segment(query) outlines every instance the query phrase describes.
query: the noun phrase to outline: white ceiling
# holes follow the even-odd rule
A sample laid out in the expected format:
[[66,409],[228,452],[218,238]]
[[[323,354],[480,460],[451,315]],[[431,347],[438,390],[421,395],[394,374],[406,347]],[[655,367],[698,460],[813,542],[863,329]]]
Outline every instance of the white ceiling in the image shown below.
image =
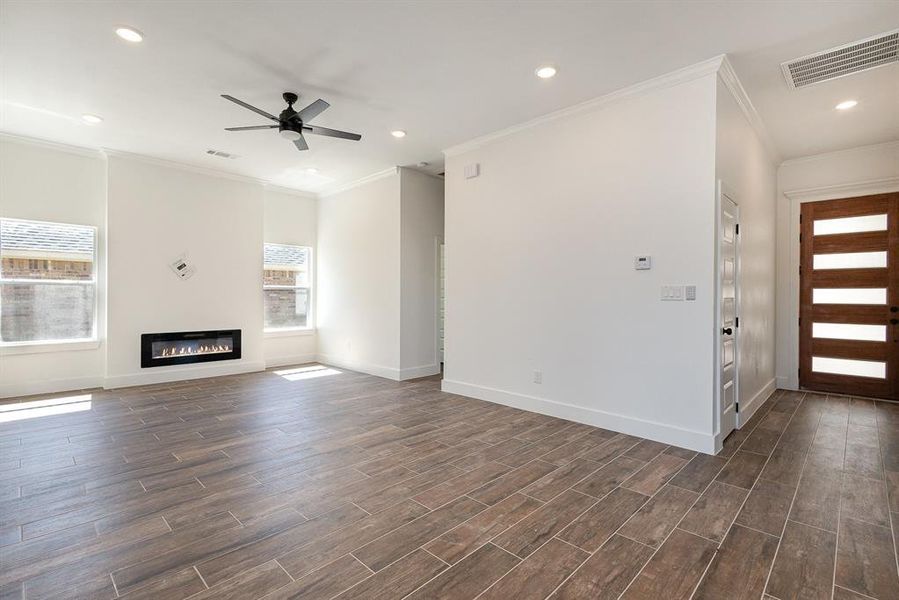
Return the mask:
[[[899,139],[899,68],[897,64],[798,91],[789,91],[778,66],[783,61],[899,27],[899,2],[490,2],[486,1],[350,2],[175,1],[163,2],[4,1],[0,7],[0,130],[82,146],[104,147],[248,175],[302,190],[325,191],[392,166],[430,162],[432,171],[440,170],[442,149],[724,53],[728,54],[783,159]],[[301,153],[273,131],[224,132],[226,126],[265,124],[264,119],[218,97],[225,92],[275,114],[283,108],[281,93],[287,89],[301,94],[300,107],[321,96],[333,106],[312,123],[362,133],[361,143],[308,135],[311,150]],[[145,42],[131,45],[113,35],[116,24],[128,24],[145,32]],[[533,70],[545,61],[557,64],[560,72],[553,80],[537,80]],[[102,125],[87,126],[78,119],[86,111],[104,116]],[[860,102],[854,110],[838,113],[833,105],[850,97]],[[235,161],[205,155],[209,147],[240,155]],[[393,128],[409,131],[405,140],[389,136]],[[318,168],[320,176],[305,174],[306,167]]]

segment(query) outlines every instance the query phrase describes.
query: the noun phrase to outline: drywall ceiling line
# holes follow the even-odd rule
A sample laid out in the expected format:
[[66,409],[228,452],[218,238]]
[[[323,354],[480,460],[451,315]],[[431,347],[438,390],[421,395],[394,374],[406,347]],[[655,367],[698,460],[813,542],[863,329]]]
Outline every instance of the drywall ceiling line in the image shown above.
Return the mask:
[[747,120],[766,149],[774,165],[781,163],[782,159],[764,123],[750,99],[727,56],[723,55],[718,75],[735,100]]
[[788,159],[782,162],[780,166],[788,166],[821,160],[825,160],[859,153],[882,150],[887,151],[894,150],[899,151],[899,140],[895,140],[881,143],[861,146],[840,150]]
[[899,191],[899,177],[883,178],[825,186],[784,191],[783,195],[792,200],[797,200],[801,202],[864,196]]
[[316,199],[318,195],[315,193],[284,187],[280,185],[268,183],[264,183],[265,191],[290,195],[312,199]]
[[368,183],[390,176],[398,174],[400,167],[394,166],[387,169],[373,173],[348,183],[319,194],[319,198],[333,196]]
[[316,199],[318,194],[309,191],[290,188],[275,184],[266,180],[196,165],[101,147],[93,148],[62,143],[35,137],[19,135],[0,131],[0,141],[4,141],[48,149],[93,158],[106,159],[110,156],[126,158],[165,167],[173,168],[205,175],[261,185],[273,191],[291,194]]
[[104,158],[100,149],[67,144],[46,139],[19,135],[7,132],[0,132],[0,140],[5,141],[38,147],[94,158]]
[[663,89],[679,85],[719,71],[726,55],[718,56],[672,72],[614,91],[610,93],[536,118],[529,121],[484,135],[443,150],[444,156],[452,156],[464,153],[525,130],[563,118],[599,109],[621,101],[634,98]]

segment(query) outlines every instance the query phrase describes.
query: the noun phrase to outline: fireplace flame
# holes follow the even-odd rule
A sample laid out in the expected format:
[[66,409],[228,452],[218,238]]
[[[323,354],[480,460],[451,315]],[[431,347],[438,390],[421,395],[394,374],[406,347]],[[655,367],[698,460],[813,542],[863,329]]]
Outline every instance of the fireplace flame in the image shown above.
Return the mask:
[[173,348],[163,348],[159,358],[190,355],[218,353],[225,353],[233,351],[229,345],[219,345],[211,344],[209,345],[201,345],[195,348],[185,346]]

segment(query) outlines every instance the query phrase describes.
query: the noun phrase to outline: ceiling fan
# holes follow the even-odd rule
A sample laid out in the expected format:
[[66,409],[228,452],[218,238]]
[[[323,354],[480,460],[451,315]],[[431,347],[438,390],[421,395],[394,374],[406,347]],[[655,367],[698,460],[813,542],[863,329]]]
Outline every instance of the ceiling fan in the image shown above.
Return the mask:
[[304,151],[309,148],[303,134],[307,133],[357,141],[361,140],[361,135],[314,125],[307,125],[308,121],[320,114],[331,105],[326,101],[319,99],[299,111],[293,110],[293,105],[298,99],[298,95],[292,92],[284,92],[282,96],[289,106],[277,117],[224,93],[222,97],[269,119],[277,123],[272,125],[247,126],[224,128],[228,131],[241,131],[271,129],[278,128],[282,137],[292,141],[298,150]]

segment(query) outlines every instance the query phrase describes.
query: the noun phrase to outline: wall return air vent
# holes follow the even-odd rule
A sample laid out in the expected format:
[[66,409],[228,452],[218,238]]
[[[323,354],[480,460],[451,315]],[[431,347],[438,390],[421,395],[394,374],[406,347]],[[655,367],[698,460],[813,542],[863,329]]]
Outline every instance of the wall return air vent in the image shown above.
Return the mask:
[[788,84],[793,89],[800,88],[875,68],[899,61],[899,29],[883,34],[802,57],[781,64],[782,70]]

